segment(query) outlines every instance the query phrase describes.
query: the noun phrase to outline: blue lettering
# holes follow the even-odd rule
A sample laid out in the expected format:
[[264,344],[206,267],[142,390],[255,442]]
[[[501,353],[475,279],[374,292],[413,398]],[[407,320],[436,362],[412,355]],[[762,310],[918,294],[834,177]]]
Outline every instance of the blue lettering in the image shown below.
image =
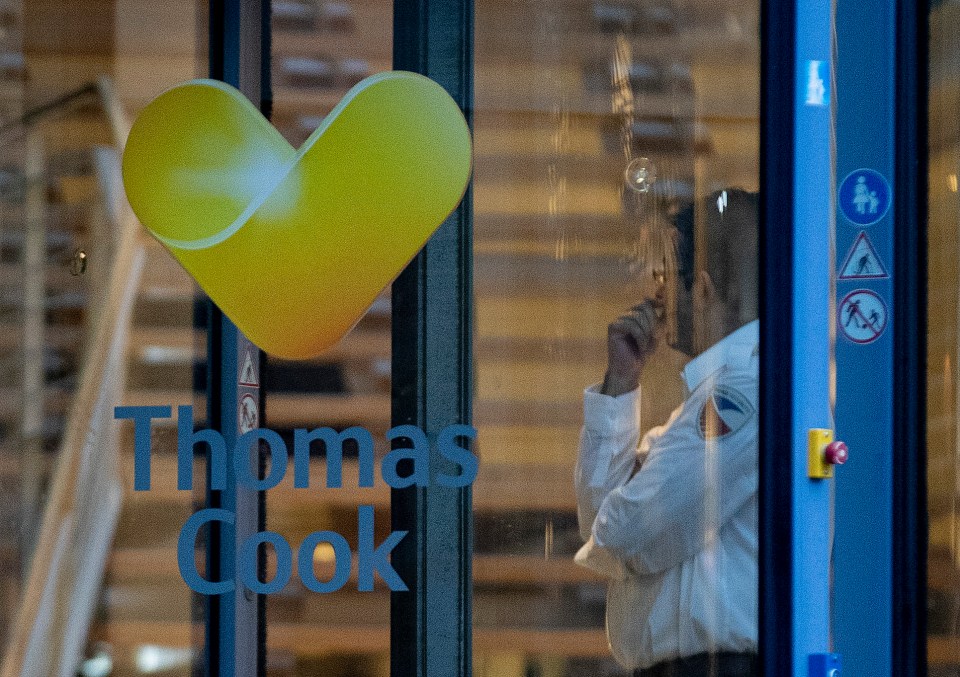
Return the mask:
[[407,535],[408,531],[393,531],[380,546],[374,547],[374,507],[370,505],[359,506],[358,527],[358,591],[372,591],[374,587],[374,572],[379,573],[381,578],[385,581],[391,591],[407,591],[408,588],[387,559],[388,554]]
[[[349,545],[345,538],[336,532],[328,531],[311,533],[302,543],[298,551],[298,572],[304,586],[314,592],[323,593],[335,592],[344,586],[349,578],[352,557]],[[329,543],[334,548],[334,574],[329,581],[323,582],[317,579],[314,570],[314,554],[317,546],[323,542]]]
[[[242,546],[239,561],[239,574],[242,582],[253,592],[259,594],[270,594],[281,591],[288,583],[292,574],[292,552],[289,544],[280,534],[268,531],[258,533],[246,539]],[[276,553],[276,572],[272,582],[261,582],[258,578],[258,546],[262,543],[268,543],[272,544]]]
[[[178,539],[177,550],[178,565],[182,577],[186,584],[195,592],[205,595],[214,595],[227,593],[236,589],[233,581],[210,582],[202,578],[196,568],[195,557],[196,538],[202,526],[213,521],[219,521],[229,525],[234,525],[235,521],[234,514],[226,510],[209,508],[197,512],[189,518],[182,529]],[[254,573],[257,568],[254,562]]]
[[294,434],[294,488],[309,488],[310,443],[319,439],[323,442],[327,461],[326,488],[342,488],[342,465],[344,440],[354,439],[358,445],[359,477],[358,486],[363,487],[374,487],[374,445],[372,436],[368,430],[355,425],[339,433],[328,427],[315,429],[309,432],[305,429],[295,429]]
[[171,406],[131,406],[127,407],[114,407],[114,420],[134,419],[134,491],[149,491],[151,484],[150,460],[151,446],[151,420],[158,418],[169,418],[171,414]]
[[[394,449],[385,456],[381,463],[381,473],[384,480],[393,488],[405,488],[415,484],[419,487],[425,487],[429,485],[430,479],[430,447],[426,436],[420,428],[412,425],[401,425],[390,429],[386,434],[387,440],[392,441],[399,438],[406,438],[413,444],[413,448],[404,448]],[[412,461],[412,472],[408,475],[400,477],[397,466],[405,461]]]
[[474,427],[466,425],[450,425],[441,430],[438,437],[438,451],[444,458],[460,466],[460,473],[456,475],[450,475],[439,473],[436,480],[439,485],[449,487],[464,487],[473,483],[477,476],[479,463],[476,455],[467,449],[457,444],[457,438],[462,437],[473,441],[478,434]]
[[[263,428],[258,428],[249,431],[240,436],[234,446],[234,469],[235,477],[238,483],[249,488],[260,491],[271,489],[279,484],[285,475],[287,462],[287,448],[281,436],[274,431]],[[259,453],[250,455],[251,446],[258,444],[260,440],[267,442],[270,450],[270,471],[267,477],[259,480]],[[256,467],[251,467],[251,460],[256,461]]]
[[178,490],[191,490],[193,485],[193,469],[194,449],[197,444],[207,443],[210,451],[209,459],[210,489],[215,490],[224,490],[226,485],[226,444],[221,434],[215,430],[209,429],[193,431],[193,407],[188,405],[178,406],[178,434],[177,438],[178,478]]

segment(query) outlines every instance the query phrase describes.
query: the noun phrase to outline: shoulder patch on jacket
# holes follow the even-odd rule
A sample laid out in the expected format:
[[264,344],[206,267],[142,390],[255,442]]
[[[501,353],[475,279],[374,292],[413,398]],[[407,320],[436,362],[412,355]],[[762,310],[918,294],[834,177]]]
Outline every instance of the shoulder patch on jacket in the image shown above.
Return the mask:
[[698,429],[701,437],[707,440],[720,439],[737,432],[745,426],[755,412],[754,408],[746,396],[728,385],[716,385],[711,393],[705,400],[700,412]]

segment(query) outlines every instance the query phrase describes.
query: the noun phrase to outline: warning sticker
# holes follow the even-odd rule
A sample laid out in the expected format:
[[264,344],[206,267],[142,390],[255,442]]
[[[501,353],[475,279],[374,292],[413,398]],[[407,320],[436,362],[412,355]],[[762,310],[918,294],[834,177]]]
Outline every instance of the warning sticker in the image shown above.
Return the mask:
[[240,386],[255,387],[259,387],[259,379],[254,359],[253,348],[250,344],[245,349],[243,358],[240,362],[240,368],[238,381]]
[[861,230],[839,270],[838,279],[846,280],[887,279],[889,275],[866,232]]
[[838,325],[842,334],[855,343],[862,344],[868,344],[877,340],[883,333],[886,327],[888,318],[887,306],[879,295],[870,290],[858,289],[846,295],[838,306]]
[[248,393],[241,398],[238,408],[238,428],[241,434],[248,432],[255,429],[259,426],[259,411],[258,404],[254,396]]

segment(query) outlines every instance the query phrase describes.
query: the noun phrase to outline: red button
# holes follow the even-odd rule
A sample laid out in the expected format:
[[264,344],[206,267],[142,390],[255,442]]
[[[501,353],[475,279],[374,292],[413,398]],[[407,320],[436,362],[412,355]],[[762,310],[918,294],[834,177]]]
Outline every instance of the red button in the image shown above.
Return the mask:
[[849,451],[847,445],[843,442],[838,440],[827,445],[825,451],[825,460],[828,464],[839,465],[845,464],[849,457]]

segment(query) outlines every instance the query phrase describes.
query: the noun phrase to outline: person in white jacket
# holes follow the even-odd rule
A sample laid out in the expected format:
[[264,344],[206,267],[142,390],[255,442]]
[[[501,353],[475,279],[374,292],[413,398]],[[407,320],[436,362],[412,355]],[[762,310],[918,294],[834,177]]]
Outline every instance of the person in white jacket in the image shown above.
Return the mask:
[[[757,674],[757,506],[759,330],[757,288],[757,195],[730,189],[706,199],[704,253],[693,256],[693,207],[678,215],[677,347],[693,356],[683,371],[687,397],[664,425],[650,430],[640,441],[639,398],[657,396],[656,392],[640,392],[640,376],[663,333],[663,294],[644,300],[608,327],[608,368],[603,382],[585,391],[584,423],[575,475],[580,531],[585,542],[575,561],[608,577],[607,632],[613,656],[638,677],[752,677]],[[694,259],[703,261],[703,270],[694,270]]]

